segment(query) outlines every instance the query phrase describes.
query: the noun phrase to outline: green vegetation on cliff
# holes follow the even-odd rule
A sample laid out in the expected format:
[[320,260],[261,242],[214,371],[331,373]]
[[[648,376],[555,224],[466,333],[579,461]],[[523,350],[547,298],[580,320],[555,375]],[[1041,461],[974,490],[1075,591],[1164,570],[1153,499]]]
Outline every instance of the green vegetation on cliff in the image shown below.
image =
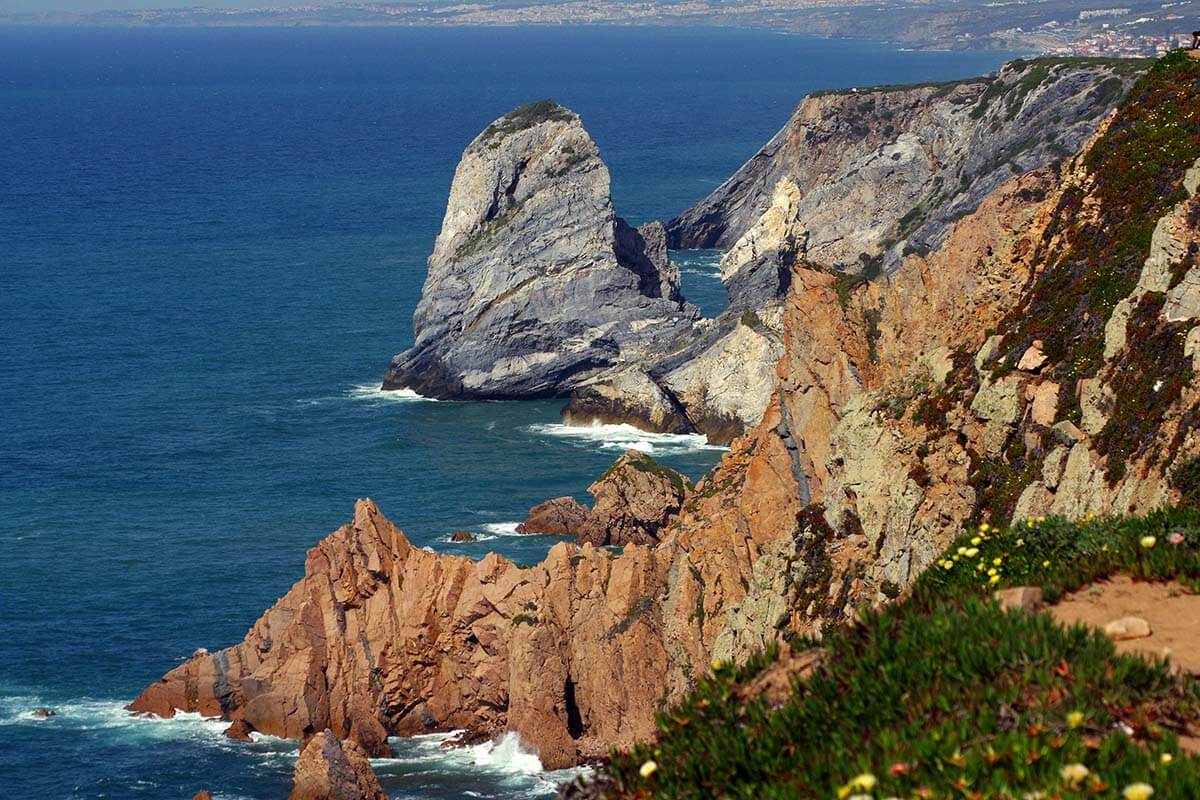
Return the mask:
[[569,121],[575,118],[573,113],[553,100],[547,99],[525,104],[510,112],[487,128],[481,138],[486,142],[502,139],[510,134],[550,121]]
[[681,704],[660,715],[660,740],[615,756],[597,787],[607,797],[848,798],[1054,798],[1143,796],[1141,786],[1152,788],[1156,799],[1200,797],[1200,761],[1181,752],[1177,735],[1200,723],[1200,680],[1172,671],[1168,663],[1117,654],[1112,641],[1093,630],[1061,627],[1049,614],[1002,610],[991,598],[993,590],[1020,585],[1040,586],[1050,598],[1116,572],[1195,585],[1200,581],[1200,511],[1175,509],[1137,519],[1089,521],[1075,524],[1053,519],[1000,531],[990,529],[967,531],[898,603],[864,614],[860,623],[835,629],[819,642],[798,639],[790,645],[795,654],[819,647],[819,664],[811,676],[793,681],[791,696],[774,707],[759,687],[785,659],[768,652],[739,667],[718,665]]

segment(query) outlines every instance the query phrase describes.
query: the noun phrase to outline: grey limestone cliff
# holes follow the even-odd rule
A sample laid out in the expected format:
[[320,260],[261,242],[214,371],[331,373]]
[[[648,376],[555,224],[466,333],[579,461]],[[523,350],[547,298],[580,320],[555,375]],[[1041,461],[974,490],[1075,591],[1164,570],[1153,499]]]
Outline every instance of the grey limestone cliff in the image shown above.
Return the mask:
[[806,256],[810,262],[854,272],[869,264],[893,270],[905,250],[929,251],[939,248],[954,222],[977,208],[982,199],[1011,178],[1075,153],[1149,64],[1138,60],[1044,58],[1013,61],[991,76],[943,84],[853,90],[814,94],[804,99],[783,129],[742,167],[705,199],[667,224],[670,243],[675,247],[738,249],[738,243],[772,205],[780,180],[791,180],[797,188],[793,221],[807,231]]
[[392,359],[383,388],[407,388],[437,398],[520,398],[561,395],[600,370],[672,348],[674,342],[689,335],[700,313],[681,299],[678,272],[668,264],[663,226],[655,223],[635,229],[615,215],[610,196],[610,175],[577,114],[549,100],[524,106],[495,121],[467,147],[455,173],[443,225],[428,263],[428,274],[414,318],[414,347]]

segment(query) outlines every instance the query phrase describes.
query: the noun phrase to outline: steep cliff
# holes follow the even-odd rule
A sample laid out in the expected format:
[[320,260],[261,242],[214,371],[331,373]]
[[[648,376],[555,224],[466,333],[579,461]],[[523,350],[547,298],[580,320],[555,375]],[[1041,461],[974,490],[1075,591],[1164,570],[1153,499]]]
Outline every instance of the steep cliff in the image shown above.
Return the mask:
[[815,94],[803,100],[785,127],[738,171],[708,197],[666,225],[672,247],[732,247],[764,214],[781,179],[793,180],[799,192],[797,219],[808,232],[807,256],[812,262],[852,271],[888,252],[888,269],[894,269],[905,250],[938,248],[955,221],[976,208],[983,198],[1012,177],[1074,154],[1111,107],[1119,100],[1148,62],[1095,59],[1035,59],[1010,62],[994,76],[938,85],[874,88]]
[[415,344],[394,358],[385,376],[384,389],[409,388],[427,396],[443,398],[537,397],[564,394],[581,379],[606,366],[670,348],[675,340],[689,334],[699,312],[679,299],[678,272],[667,262],[664,233],[656,223],[635,230],[615,215],[611,202],[609,172],[577,115],[549,100],[522,107],[495,121],[466,148],[455,174],[442,227],[429,260],[426,282],[414,318]]
[[792,265],[802,261],[868,277],[897,271],[905,255],[935,252],[944,243],[954,223],[979,207],[985,198],[1013,178],[1074,154],[1148,63],[1095,59],[1013,61],[991,77],[945,84],[816,94],[803,101],[787,125],[751,160],[707,198],[667,225],[674,247],[723,247],[721,275],[730,299],[729,308],[715,320],[703,322],[690,342],[660,357],[604,371],[580,383],[563,414],[570,421],[599,420],[634,423],[652,430],[707,433],[714,442],[727,443],[758,424],[774,390],[773,372],[784,349],[782,298],[788,293]]
[[936,251],[907,254],[891,277],[851,283],[834,271],[799,260],[789,270],[781,338],[785,349],[763,418],[695,488],[684,487],[682,507],[657,532],[654,546],[631,544],[619,555],[590,545],[557,544],[540,565],[522,569],[493,554],[479,562],[417,550],[369,501],[359,502],[353,521],[309,552],[304,578],[255,624],[242,643],[215,654],[200,652],[146,689],[130,708],[168,716],[181,708],[243,721],[259,731],[299,738],[327,728],[375,753],[385,748],[383,735],[463,728],[485,733],[516,729],[550,767],[655,736],[655,710],[687,692],[714,660],[742,662],[763,647],[855,617],[855,607],[903,595],[970,521],[997,523],[1020,517],[1138,512],[1200,493],[1200,389],[1193,380],[1200,352],[1200,196],[1200,61],[1176,54],[1155,65],[1073,159],[1008,179],[949,230]]

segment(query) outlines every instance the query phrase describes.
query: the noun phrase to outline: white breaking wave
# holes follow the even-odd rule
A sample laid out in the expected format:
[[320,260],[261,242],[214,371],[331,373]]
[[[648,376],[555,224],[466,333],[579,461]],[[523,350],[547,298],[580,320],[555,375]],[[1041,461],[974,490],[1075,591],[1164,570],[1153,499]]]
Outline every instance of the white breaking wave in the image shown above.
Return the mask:
[[577,426],[558,423],[533,425],[528,428],[531,432],[541,435],[573,440],[605,450],[623,451],[633,449],[648,453],[673,454],[704,451],[725,451],[729,448],[710,444],[703,434],[672,434],[647,432],[628,424],[604,424],[594,420],[591,425]]
[[410,389],[383,390],[378,384],[364,384],[351,387],[347,395],[354,399],[380,402],[381,401],[405,403],[410,402],[440,402],[436,399],[423,396]]
[[520,523],[516,522],[502,522],[498,523],[488,523],[481,526],[485,532],[493,537],[498,536],[519,536],[523,534],[518,533],[517,528]]
[[503,734],[498,740],[477,745],[467,749],[473,754],[476,765],[499,769],[506,772],[533,775],[542,773],[544,770],[538,756],[523,749],[518,735],[511,731]]

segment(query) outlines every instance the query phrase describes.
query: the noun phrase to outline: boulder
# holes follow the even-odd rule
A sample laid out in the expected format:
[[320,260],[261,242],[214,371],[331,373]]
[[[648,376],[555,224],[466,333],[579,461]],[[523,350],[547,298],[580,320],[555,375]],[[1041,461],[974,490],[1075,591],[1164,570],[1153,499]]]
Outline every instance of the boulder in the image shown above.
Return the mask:
[[206,790],[201,790],[193,796],[192,800],[213,800],[212,796],[210,792]]
[[48,708],[43,708],[34,709],[32,713],[34,717],[43,719],[57,716],[56,712]]
[[578,541],[600,546],[624,546],[630,544],[656,544],[660,533],[681,508],[688,493],[688,480],[678,472],[662,466],[640,451],[630,450],[613,464],[605,474],[587,489],[595,499],[592,513],[577,532]]
[[288,800],[387,800],[387,796],[382,790],[365,752],[353,742],[339,740],[329,729],[312,736],[304,746],[293,772],[293,788]]
[[1053,426],[1057,412],[1058,398],[1060,386],[1056,383],[1047,381],[1038,385],[1031,393],[1031,418],[1034,423],[1048,427]]
[[575,535],[588,518],[589,510],[571,497],[560,497],[543,502],[531,509],[525,521],[517,526],[517,532],[523,534],[564,535]]
[[1151,627],[1148,621],[1140,617],[1132,616],[1127,616],[1108,623],[1104,628],[1105,634],[1115,641],[1120,641],[1146,638],[1152,635]]
[[1025,351],[1018,363],[1017,368],[1020,370],[1030,372],[1037,372],[1044,366],[1048,359],[1043,350],[1044,345],[1042,341],[1037,340]]
[[1020,586],[1002,590],[993,594],[1003,610],[1018,610],[1032,613],[1041,609],[1044,604],[1043,593],[1040,587]]
[[477,541],[477,537],[467,531],[459,530],[451,534],[449,538],[451,542],[458,543],[468,543]]
[[225,737],[238,741],[252,741],[250,734],[253,730],[252,726],[244,720],[235,720],[224,732]]

